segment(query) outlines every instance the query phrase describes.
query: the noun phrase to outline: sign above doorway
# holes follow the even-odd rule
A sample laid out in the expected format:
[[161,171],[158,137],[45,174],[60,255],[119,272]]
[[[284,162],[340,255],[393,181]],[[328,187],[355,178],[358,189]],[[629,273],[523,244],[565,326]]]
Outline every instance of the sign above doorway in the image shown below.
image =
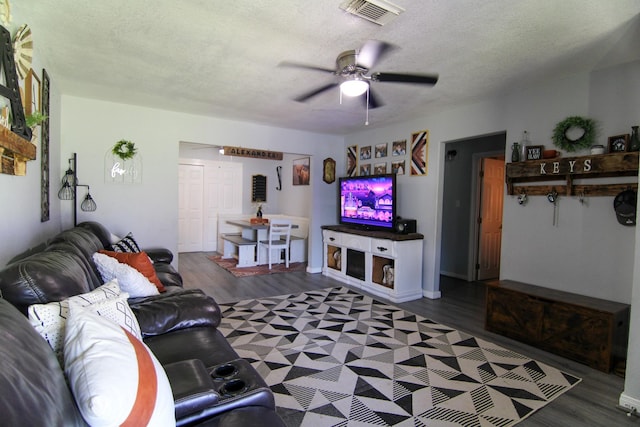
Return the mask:
[[283,160],[283,153],[281,152],[265,150],[249,148],[226,146],[223,147],[224,155],[262,159],[271,160]]

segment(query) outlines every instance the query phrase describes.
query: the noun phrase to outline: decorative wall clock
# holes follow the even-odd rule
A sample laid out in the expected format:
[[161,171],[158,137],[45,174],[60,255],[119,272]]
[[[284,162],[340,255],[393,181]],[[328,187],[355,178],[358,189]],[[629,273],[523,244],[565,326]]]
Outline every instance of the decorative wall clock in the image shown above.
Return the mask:
[[20,79],[24,80],[31,68],[33,53],[33,42],[31,29],[25,24],[19,28],[13,41],[14,55],[14,59],[16,64],[16,68]]

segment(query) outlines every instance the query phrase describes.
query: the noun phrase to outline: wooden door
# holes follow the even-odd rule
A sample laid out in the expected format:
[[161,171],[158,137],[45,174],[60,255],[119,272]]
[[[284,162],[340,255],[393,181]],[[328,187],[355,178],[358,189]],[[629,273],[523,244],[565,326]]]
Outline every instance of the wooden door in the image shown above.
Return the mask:
[[477,269],[477,280],[485,280],[499,277],[500,268],[501,237],[504,191],[504,161],[488,158],[482,158],[481,185],[481,196],[479,226],[479,235]]

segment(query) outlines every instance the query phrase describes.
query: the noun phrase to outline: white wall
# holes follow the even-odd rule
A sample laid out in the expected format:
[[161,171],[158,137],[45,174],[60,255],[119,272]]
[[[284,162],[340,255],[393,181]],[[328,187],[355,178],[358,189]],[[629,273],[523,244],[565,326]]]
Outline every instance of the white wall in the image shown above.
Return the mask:
[[[61,230],[60,217],[60,202],[57,197],[61,175],[59,165],[60,131],[60,94],[55,75],[50,75],[50,178],[50,221],[41,222],[41,145],[37,146],[36,160],[27,162],[27,172],[25,176],[16,176],[0,174],[0,219],[2,223],[0,227],[0,266],[4,266],[12,257],[36,245]],[[42,56],[36,44],[34,48],[34,56],[32,68],[42,81],[42,70],[47,65],[40,61]],[[21,20],[20,11],[12,9],[13,19],[10,25],[5,26],[13,35],[24,21]]]
[[[398,198],[402,217],[418,218],[418,230],[425,235],[424,248],[423,289],[426,296],[437,297],[439,293],[440,239],[440,218],[442,214],[444,150],[443,142],[507,130],[506,151],[512,142],[520,140],[523,130],[528,130],[533,143],[552,147],[550,136],[556,123],[571,115],[589,116],[600,123],[600,143],[606,144],[607,136],[630,132],[630,127],[640,121],[637,113],[640,109],[640,62],[588,74],[581,74],[521,89],[498,98],[489,99],[380,129],[368,130],[347,136],[345,145],[368,145],[408,137],[417,130],[430,129],[429,174],[422,177],[408,176],[400,177]],[[561,198],[559,202],[559,225],[552,226],[553,208],[545,197],[531,197],[526,206],[518,206],[514,196],[505,196],[501,266],[501,277],[625,303],[630,303],[635,235],[633,230],[618,224],[613,213],[611,197],[590,198],[585,207],[576,198]],[[619,102],[616,94],[632,92],[623,97],[624,102]],[[588,154],[587,150],[573,155]]]
[[[78,212],[78,221],[95,220],[101,222],[114,233],[122,235],[130,231],[143,246],[164,246],[176,252],[178,239],[177,214],[177,178],[179,141],[226,141],[233,145],[287,152],[299,152],[301,146],[312,155],[312,181],[321,180],[322,159],[342,150],[343,138],[253,124],[178,113],[168,111],[100,101],[71,96],[62,96],[62,158],[78,152],[78,174],[83,183],[91,185],[91,192],[98,205],[97,211],[90,213]],[[104,157],[120,138],[134,141],[143,160],[142,183],[129,185],[104,183]],[[309,268],[320,270],[322,262],[322,248],[319,228],[321,224],[335,222],[334,216],[327,216],[325,204],[328,197],[335,203],[332,189],[325,185],[311,185],[294,189],[305,194],[313,191],[310,201],[311,223]],[[59,169],[66,168],[66,160],[60,160]],[[63,216],[69,220],[64,226],[70,226],[70,214]],[[287,198],[280,195],[281,203]],[[290,212],[297,215],[293,207]],[[287,203],[299,203],[295,200]]]

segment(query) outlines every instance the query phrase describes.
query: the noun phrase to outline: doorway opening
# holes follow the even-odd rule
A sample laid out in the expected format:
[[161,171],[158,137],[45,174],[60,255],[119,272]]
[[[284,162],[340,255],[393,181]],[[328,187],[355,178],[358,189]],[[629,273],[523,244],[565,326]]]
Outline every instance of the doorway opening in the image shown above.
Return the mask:
[[441,255],[440,270],[443,275],[470,281],[498,278],[500,273],[500,251],[504,189],[504,155],[506,143],[506,131],[492,134],[472,137],[445,143],[445,164],[444,168]]

